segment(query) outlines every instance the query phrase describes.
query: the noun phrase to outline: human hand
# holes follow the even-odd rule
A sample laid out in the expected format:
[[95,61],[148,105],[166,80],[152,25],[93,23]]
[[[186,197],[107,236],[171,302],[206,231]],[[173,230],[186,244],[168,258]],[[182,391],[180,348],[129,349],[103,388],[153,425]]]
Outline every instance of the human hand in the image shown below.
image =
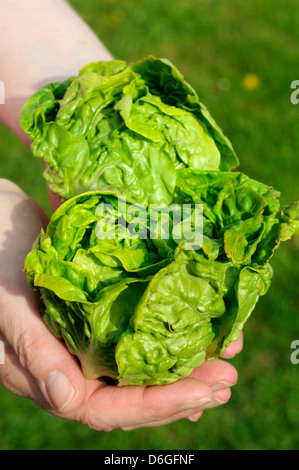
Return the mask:
[[[217,406],[228,401],[231,393],[230,387],[237,381],[237,371],[231,364],[219,358],[208,362],[194,371],[190,376],[170,385],[145,387],[135,386],[119,387],[108,385],[103,380],[85,380],[77,361],[66,348],[48,329],[39,315],[39,300],[35,293],[27,285],[23,267],[24,260],[41,228],[47,225],[48,219],[39,206],[27,196],[14,184],[6,180],[0,180],[0,207],[1,215],[0,244],[0,339],[5,345],[5,364],[0,365],[0,382],[9,390],[18,395],[30,398],[40,407],[53,415],[66,419],[80,422],[93,429],[106,431],[116,428],[121,428],[125,430],[162,425],[184,418],[195,420],[200,417],[204,409]],[[224,359],[231,357],[242,349],[242,335],[223,355]]]

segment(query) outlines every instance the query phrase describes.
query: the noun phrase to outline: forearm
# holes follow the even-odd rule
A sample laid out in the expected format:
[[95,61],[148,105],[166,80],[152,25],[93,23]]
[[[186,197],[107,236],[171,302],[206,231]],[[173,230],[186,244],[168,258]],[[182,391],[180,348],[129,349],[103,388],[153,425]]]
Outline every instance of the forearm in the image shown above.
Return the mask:
[[27,138],[19,125],[19,116],[21,108],[27,99],[42,86],[49,82],[66,79],[77,73],[79,69],[87,63],[100,60],[111,60],[113,57],[93,32],[73,9],[64,0],[0,0],[0,29],[1,33],[0,46],[0,79],[5,85],[5,104],[0,105],[0,120],[27,144]]

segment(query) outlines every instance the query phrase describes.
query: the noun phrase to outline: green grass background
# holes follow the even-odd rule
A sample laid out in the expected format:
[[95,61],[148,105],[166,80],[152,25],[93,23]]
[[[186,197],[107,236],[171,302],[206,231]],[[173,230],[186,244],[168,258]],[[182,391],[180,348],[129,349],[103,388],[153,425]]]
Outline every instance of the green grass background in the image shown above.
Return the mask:
[[[200,97],[232,142],[241,161],[240,171],[280,190],[282,203],[288,203],[299,199],[299,107],[290,103],[290,83],[299,77],[299,0],[250,0],[137,0],[71,0],[70,2],[99,36],[116,58],[133,61],[150,54],[171,59],[198,92]],[[231,361],[239,371],[239,382],[234,388],[230,402],[217,409],[207,410],[197,423],[182,421],[158,428],[124,432],[118,429],[108,433],[94,431],[80,424],[57,419],[40,410],[29,400],[17,397],[0,387],[0,449],[91,449],[122,450],[145,449],[149,450],[272,449],[293,450],[299,448],[299,367],[290,362],[291,341],[299,338],[298,290],[299,272],[299,237],[281,246],[273,259],[275,277],[269,293],[262,298],[245,328],[245,341],[243,353]],[[41,176],[42,166],[18,140],[5,128],[0,126],[0,175],[16,182],[49,212],[49,206],[45,186]],[[243,77],[251,72],[259,76],[260,86],[252,91],[243,87]]]

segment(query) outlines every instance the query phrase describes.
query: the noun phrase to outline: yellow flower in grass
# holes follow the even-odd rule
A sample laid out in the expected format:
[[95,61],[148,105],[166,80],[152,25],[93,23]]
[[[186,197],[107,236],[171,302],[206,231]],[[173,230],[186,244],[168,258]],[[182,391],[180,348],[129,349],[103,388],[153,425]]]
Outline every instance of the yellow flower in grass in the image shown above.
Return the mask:
[[123,12],[119,9],[113,9],[107,16],[107,24],[112,27],[116,26],[124,21],[124,16]]
[[243,87],[247,90],[252,91],[257,89],[260,87],[261,81],[259,77],[255,74],[251,73],[245,75],[242,80]]

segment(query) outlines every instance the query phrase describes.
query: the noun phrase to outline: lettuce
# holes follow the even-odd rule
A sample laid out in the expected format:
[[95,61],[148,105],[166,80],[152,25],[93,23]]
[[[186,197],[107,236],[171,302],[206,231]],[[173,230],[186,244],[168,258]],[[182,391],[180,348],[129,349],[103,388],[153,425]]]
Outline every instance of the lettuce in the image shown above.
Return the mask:
[[64,202],[52,216],[46,231],[42,230],[26,260],[24,268],[29,285],[38,292],[41,300],[41,315],[50,329],[78,359],[86,378],[110,377],[119,385],[157,385],[170,383],[188,375],[205,361],[217,357],[237,338],[260,298],[268,291],[273,275],[271,258],[281,242],[288,240],[299,230],[299,202],[281,208],[278,191],[235,170],[239,162],[231,144],[177,68],[167,60],[149,57],[133,64],[118,60],[88,64],[77,75],[61,83],[48,84],[32,96],[22,109],[20,123],[30,139],[33,155],[44,159],[47,168],[44,174],[52,192],[59,194]]
[[[152,219],[158,220],[154,205],[149,205],[141,212],[141,207],[111,191],[94,191],[76,196],[63,203],[53,215],[46,231],[42,231],[25,261],[25,270],[29,285],[40,293],[43,319],[55,335],[64,341],[71,353],[77,356],[86,378],[111,377],[119,385],[149,385],[170,383],[188,375],[206,360],[218,356],[239,334],[259,299],[269,288],[273,274],[269,261],[280,242],[290,238],[299,228],[299,203],[284,209],[280,208],[278,192],[239,173],[182,169],[178,173],[173,200],[184,218],[183,205],[188,203],[191,216],[199,217],[194,208],[202,204],[202,246],[187,244],[184,235],[177,229],[180,224],[172,211],[165,212],[163,222],[169,222],[169,238],[163,238],[163,232],[152,230]],[[133,224],[138,206],[141,213],[137,226]]]
[[176,169],[185,167],[198,170],[229,170],[238,166],[239,162],[230,142],[224,135],[194,91],[174,65],[167,60],[151,56],[132,65],[119,60],[89,64],[80,71],[79,75],[64,82],[47,85],[32,96],[22,109],[20,123],[32,142],[31,147],[33,154],[46,162],[47,168],[44,175],[50,185],[50,189],[64,200],[90,190],[111,190],[142,204],[150,203],[171,204],[176,183]]

